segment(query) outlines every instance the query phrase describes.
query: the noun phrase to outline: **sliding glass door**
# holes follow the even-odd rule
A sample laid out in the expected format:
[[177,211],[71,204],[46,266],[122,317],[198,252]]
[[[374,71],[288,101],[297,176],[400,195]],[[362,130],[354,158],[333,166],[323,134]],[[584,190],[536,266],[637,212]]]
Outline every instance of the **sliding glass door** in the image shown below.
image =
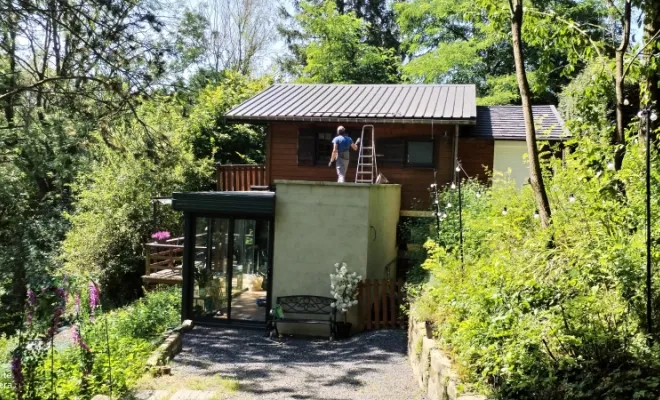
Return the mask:
[[269,271],[271,231],[270,221],[264,220],[196,217],[194,221],[195,231],[195,244],[192,271],[193,286],[188,299],[192,304],[193,318],[201,320],[217,320],[265,321],[267,310],[268,282]]

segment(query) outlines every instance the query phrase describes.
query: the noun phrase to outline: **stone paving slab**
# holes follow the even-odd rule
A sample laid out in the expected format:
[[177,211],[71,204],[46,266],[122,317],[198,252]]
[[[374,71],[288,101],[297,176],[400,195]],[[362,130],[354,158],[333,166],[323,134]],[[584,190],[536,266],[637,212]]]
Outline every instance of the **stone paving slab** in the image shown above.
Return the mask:
[[142,390],[137,392],[134,396],[135,400],[160,400],[165,399],[169,396],[170,392],[166,390]]
[[185,389],[183,390],[179,390],[170,397],[169,400],[212,400],[216,398],[214,391],[210,391],[190,390]]

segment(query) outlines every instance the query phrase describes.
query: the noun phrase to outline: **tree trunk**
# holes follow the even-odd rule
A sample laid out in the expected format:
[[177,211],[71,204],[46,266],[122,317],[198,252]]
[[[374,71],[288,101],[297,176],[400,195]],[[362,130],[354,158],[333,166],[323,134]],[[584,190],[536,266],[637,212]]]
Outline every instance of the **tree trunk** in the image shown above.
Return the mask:
[[655,42],[647,45],[644,56],[646,66],[643,80],[640,88],[645,96],[642,101],[642,104],[650,104],[656,111],[660,111],[660,76],[658,68],[653,61],[660,53],[657,47],[657,38],[653,39],[660,29],[660,0],[648,0],[643,2],[644,22],[644,32],[645,44],[651,41]]
[[523,7],[522,0],[509,0],[509,4],[511,9],[511,23],[513,52],[515,61],[516,75],[521,98],[523,112],[526,131],[526,140],[529,157],[530,177],[530,183],[533,189],[541,222],[543,227],[548,227],[551,222],[551,211],[547,194],[545,188],[539,160],[539,156],[532,110],[531,95],[525,69],[524,57],[522,49],[522,36],[521,31],[523,20]]
[[615,77],[616,101],[616,129],[613,135],[611,142],[616,148],[614,158],[614,164],[617,171],[621,169],[626,150],[625,145],[624,108],[624,57],[628,49],[630,34],[631,8],[631,0],[626,0],[624,4],[624,13],[621,15],[622,29],[623,30],[620,44],[616,50],[615,61],[616,66]]
[[[12,4],[10,1],[9,6],[9,11],[7,14],[7,20],[8,22],[5,33],[3,36],[3,47],[7,53],[7,57],[9,61],[9,72],[5,87],[6,93],[15,89],[17,85],[17,73],[18,75],[16,60],[16,41],[17,17],[12,8]],[[14,119],[15,95],[11,95],[6,98],[3,105],[6,122],[10,128],[14,126]]]

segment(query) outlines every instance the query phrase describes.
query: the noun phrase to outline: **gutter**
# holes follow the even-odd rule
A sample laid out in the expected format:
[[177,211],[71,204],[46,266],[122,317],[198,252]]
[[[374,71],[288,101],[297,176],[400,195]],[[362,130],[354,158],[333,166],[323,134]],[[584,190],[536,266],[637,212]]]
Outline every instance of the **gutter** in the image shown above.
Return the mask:
[[233,116],[229,115],[224,117],[225,121],[239,123],[252,123],[259,122],[266,123],[270,121],[312,122],[327,122],[350,123],[380,123],[403,124],[427,124],[450,125],[476,125],[476,118],[460,119],[428,119],[406,118],[361,118],[357,117],[353,118],[347,117],[299,117],[277,116]]

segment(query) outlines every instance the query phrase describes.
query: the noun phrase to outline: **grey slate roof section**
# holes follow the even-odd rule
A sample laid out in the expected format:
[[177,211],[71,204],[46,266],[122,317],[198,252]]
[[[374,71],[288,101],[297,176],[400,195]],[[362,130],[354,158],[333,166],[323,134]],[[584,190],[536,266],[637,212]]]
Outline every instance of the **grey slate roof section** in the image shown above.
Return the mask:
[[[485,137],[489,137],[500,140],[525,140],[526,135],[524,122],[524,118],[521,106],[479,106],[477,109],[477,123],[466,136]],[[538,105],[532,107],[536,130],[538,140],[544,140],[557,141],[566,140],[571,136],[565,131],[564,123],[555,106],[551,105]]]
[[477,116],[476,97],[476,87],[472,85],[401,85],[389,84],[367,85],[329,84],[276,84],[244,102],[227,113],[225,117],[229,120],[248,121],[271,121],[282,120],[293,121],[346,122],[374,122],[460,124],[475,125]]

